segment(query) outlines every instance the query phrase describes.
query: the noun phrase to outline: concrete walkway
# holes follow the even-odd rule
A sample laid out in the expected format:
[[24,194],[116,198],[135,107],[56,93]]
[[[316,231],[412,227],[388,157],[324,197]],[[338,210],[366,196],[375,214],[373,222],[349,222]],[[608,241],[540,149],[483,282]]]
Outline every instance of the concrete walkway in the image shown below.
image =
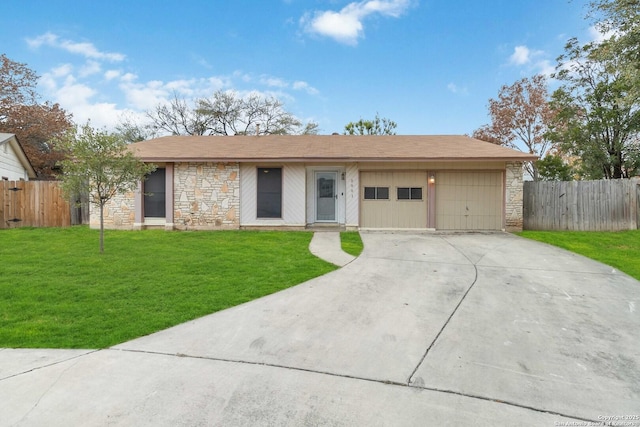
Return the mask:
[[503,233],[452,235],[408,233],[362,233],[365,249],[360,257],[338,270],[287,290],[101,351],[73,352],[0,350],[0,424],[25,426],[124,425],[232,425],[493,426],[500,425],[549,426],[602,421],[608,417],[640,414],[640,314],[640,283],[612,268],[556,248]]
[[355,257],[341,250],[340,233],[331,231],[318,231],[314,233],[309,248],[312,254],[333,264],[342,267],[353,261]]

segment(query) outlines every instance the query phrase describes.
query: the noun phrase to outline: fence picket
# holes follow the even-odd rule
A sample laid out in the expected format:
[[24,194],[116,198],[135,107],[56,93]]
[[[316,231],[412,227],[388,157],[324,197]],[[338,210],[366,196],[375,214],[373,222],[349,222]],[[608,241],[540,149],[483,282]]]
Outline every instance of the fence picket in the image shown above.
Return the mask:
[[[0,228],[31,227],[63,227],[71,225],[71,204],[65,199],[57,181],[6,181],[2,180],[0,184]],[[20,190],[12,192],[11,188],[19,188]]]
[[615,231],[629,229],[637,229],[640,222],[640,178],[625,180],[577,181],[567,182],[524,182],[523,208],[524,216],[524,229],[531,230],[573,230],[596,231]]

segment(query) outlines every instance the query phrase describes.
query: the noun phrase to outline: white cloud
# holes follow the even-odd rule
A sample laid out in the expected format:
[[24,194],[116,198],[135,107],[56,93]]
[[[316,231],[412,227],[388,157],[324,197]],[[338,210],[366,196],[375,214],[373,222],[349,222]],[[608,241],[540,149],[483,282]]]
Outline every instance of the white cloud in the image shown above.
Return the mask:
[[452,82],[447,85],[447,89],[451,92],[458,95],[467,95],[469,90],[465,87],[460,87]]
[[109,70],[105,72],[104,75],[105,80],[110,81],[116,79],[121,76],[121,71],[117,70]]
[[545,59],[537,62],[535,66],[539,69],[538,73],[543,75],[547,77],[550,77],[556,71],[555,66],[555,65],[551,63],[551,61]]
[[150,79],[146,80],[120,66],[104,66],[109,62],[124,59],[124,55],[104,53],[99,51],[90,43],[76,43],[61,39],[55,34],[47,33],[26,42],[33,48],[61,49],[80,54],[69,62],[54,66],[44,73],[38,82],[44,96],[53,102],[58,103],[67,111],[72,114],[75,122],[81,124],[91,121],[92,126],[113,130],[120,122],[124,114],[144,120],[145,112],[170,101],[174,94],[190,103],[198,98],[209,97],[216,91],[235,89],[241,97],[251,93],[275,97],[285,103],[295,103],[295,91],[303,91],[312,95],[319,94],[318,90],[302,80],[289,81],[280,77],[263,74],[237,71],[230,75],[212,75],[204,77],[168,80]]
[[136,77],[130,74],[126,74],[121,80],[119,87],[125,97],[126,101],[133,109],[145,111],[153,108],[159,104],[167,102],[171,95],[171,90],[164,86],[161,81],[151,81],[144,83],[138,83]]
[[92,43],[86,42],[76,42],[69,40],[60,39],[59,36],[50,32],[46,33],[31,39],[26,40],[28,45],[32,48],[38,48],[42,46],[47,46],[64,50],[70,53],[77,54],[89,59],[104,60],[112,62],[119,62],[124,60],[126,56],[120,53],[104,52],[99,51]]
[[364,27],[363,22],[365,18],[374,15],[379,15],[397,18],[401,15],[409,8],[410,0],[365,0],[367,1],[353,2],[342,8],[339,12],[331,11],[317,11],[312,14],[306,14],[300,19],[300,23],[306,32],[332,38],[338,42],[350,45],[357,45],[358,41],[364,34]]
[[73,66],[70,64],[64,64],[57,67],[53,68],[51,72],[52,76],[56,78],[65,77],[71,74],[73,70]]
[[303,90],[307,92],[308,94],[312,95],[316,95],[320,92],[317,89],[311,86],[306,82],[302,81],[295,81],[292,86],[294,90]]
[[529,48],[525,46],[515,46],[514,53],[510,56],[509,61],[511,64],[518,65],[523,65],[530,62],[530,56],[531,52]]
[[131,82],[137,79],[138,77],[138,76],[132,73],[125,73],[121,78],[122,81],[125,82]]
[[545,58],[549,56],[544,51],[538,50],[533,50],[528,47],[523,45],[515,46],[513,53],[510,56],[508,61],[509,65],[525,67],[528,74],[540,74],[548,76],[555,72],[555,68],[549,59]]
[[615,30],[611,30],[603,32],[596,26],[592,26],[588,28],[588,33],[591,40],[596,43],[599,44],[615,36],[619,35],[619,32]]
[[129,73],[122,76],[119,87],[131,108],[139,110],[149,110],[154,108],[158,105],[168,103],[174,94],[181,98],[192,99],[211,96],[217,90],[221,89],[230,85],[225,78],[214,77],[188,80],[182,79],[165,82],[158,80],[154,80],[146,82],[138,82],[138,76]]
[[288,87],[288,83],[282,79],[276,77],[266,76],[261,76],[259,82],[267,86],[272,87],[284,88]]
[[90,60],[80,69],[79,74],[82,77],[86,77],[91,75],[96,74],[101,72],[101,67],[100,63],[96,62],[97,61]]
[[94,89],[88,85],[77,81],[73,76],[68,75],[61,83],[49,88],[53,92],[56,102],[63,106],[65,109],[73,114],[73,118],[76,123],[83,124],[90,120],[92,126],[102,128],[102,127],[111,128],[118,122],[118,118],[122,111],[118,109],[116,103],[98,102],[94,99],[100,94]]
[[207,83],[213,92],[214,91],[215,91],[232,85],[230,79],[223,77],[212,76],[212,77],[207,78]]

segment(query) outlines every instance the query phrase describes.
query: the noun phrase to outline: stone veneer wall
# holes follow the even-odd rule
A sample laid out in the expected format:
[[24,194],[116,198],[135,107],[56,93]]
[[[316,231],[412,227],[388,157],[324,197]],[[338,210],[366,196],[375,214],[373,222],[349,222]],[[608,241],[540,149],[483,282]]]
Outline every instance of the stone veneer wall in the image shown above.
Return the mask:
[[240,198],[239,163],[174,163],[174,228],[183,230],[190,229],[194,230],[221,229],[238,229],[240,224]]
[[506,231],[522,231],[523,227],[523,167],[522,162],[506,162],[506,202],[505,207],[506,213],[505,217],[506,221],[505,227]]
[[[104,227],[107,229],[132,229],[135,221],[134,192],[127,192],[129,193],[115,195],[105,206],[104,213]],[[100,224],[100,215],[99,208],[90,203],[90,228],[99,228]]]

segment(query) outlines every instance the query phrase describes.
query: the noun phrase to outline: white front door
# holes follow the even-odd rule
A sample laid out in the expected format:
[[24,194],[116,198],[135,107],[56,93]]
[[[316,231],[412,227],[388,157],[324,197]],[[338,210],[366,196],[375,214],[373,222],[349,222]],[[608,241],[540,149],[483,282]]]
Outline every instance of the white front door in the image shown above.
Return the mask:
[[316,222],[336,222],[337,194],[337,182],[338,172],[316,172],[315,176],[316,202]]

